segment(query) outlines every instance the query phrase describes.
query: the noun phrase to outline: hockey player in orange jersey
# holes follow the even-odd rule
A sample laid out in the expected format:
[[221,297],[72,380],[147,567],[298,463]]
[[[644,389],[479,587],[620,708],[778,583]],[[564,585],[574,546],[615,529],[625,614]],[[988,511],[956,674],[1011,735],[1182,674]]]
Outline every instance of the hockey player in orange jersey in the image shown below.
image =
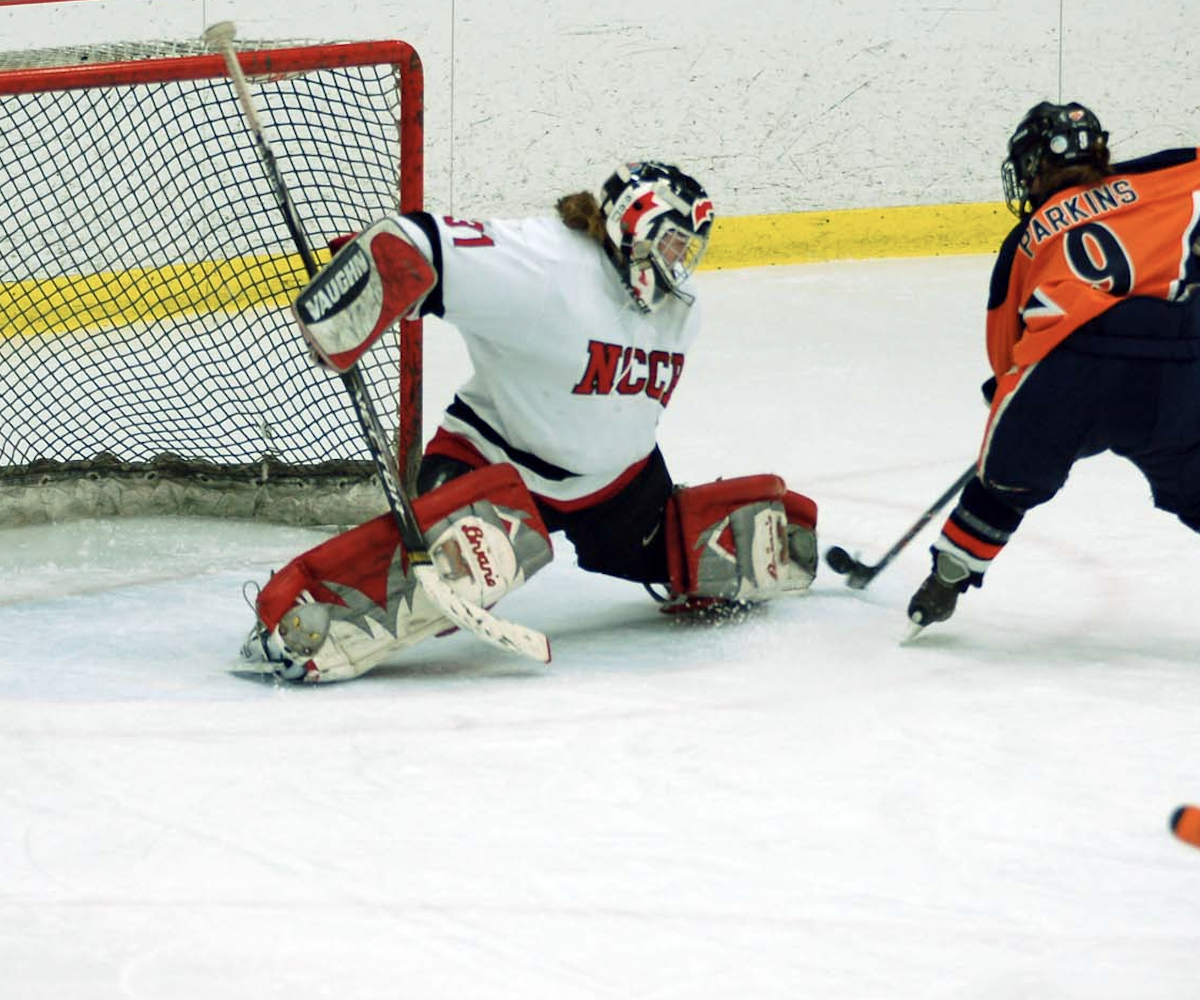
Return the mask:
[[1028,510],[1054,497],[1076,460],[1110,450],[1132,461],[1149,480],[1155,504],[1200,532],[1200,279],[1200,153],[1196,148],[1171,149],[1123,163],[1110,163],[1108,136],[1093,113],[1082,105],[1042,103],[1029,110],[1010,139],[1002,175],[1007,203],[1020,220],[1003,243],[992,276],[987,315],[987,351],[993,375],[984,386],[991,405],[975,477],[967,484],[932,548],[933,570],[911,599],[907,614],[917,629],[950,618],[960,594],[981,584],[989,564],[1007,543]]

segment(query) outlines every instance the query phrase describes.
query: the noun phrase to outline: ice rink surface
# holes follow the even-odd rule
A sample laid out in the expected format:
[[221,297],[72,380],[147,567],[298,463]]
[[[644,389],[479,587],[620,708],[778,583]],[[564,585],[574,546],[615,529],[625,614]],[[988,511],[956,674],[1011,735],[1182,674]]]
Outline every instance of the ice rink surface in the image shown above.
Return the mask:
[[[1200,798],[1200,545],[1193,534],[1153,506],[1139,474],[1109,455],[1080,464],[1058,499],[1035,512],[952,620],[902,647],[907,599],[923,577],[938,519],[866,591],[853,592],[825,568],[808,595],[767,606],[740,623],[708,628],[664,619],[638,587],[581,573],[563,541],[554,564],[499,610],[552,636],[555,663],[543,670],[460,635],[429,642],[356,682],[299,689],[224,672],[251,621],[240,590],[326,536],[315,530],[182,520],[81,523],[0,531],[0,987],[5,1000],[366,1000],[668,1000],[1175,998],[1194,995],[1200,976],[1200,853],[1167,833],[1173,807]],[[982,427],[983,321],[990,257],[828,264],[701,275],[708,324],[663,422],[662,447],[679,482],[774,470],[821,504],[820,540],[877,559],[973,459]],[[429,430],[466,364],[453,333],[429,324]]]

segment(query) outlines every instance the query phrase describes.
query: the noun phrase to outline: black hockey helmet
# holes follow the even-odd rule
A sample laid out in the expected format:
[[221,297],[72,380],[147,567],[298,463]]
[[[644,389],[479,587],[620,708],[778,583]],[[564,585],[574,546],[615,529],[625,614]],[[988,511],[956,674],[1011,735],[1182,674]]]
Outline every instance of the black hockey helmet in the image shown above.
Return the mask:
[[1057,104],[1042,101],[1028,111],[1008,141],[1008,156],[1001,166],[1006,203],[1013,213],[1021,217],[1042,202],[1051,192],[1041,192],[1035,205],[1029,191],[1035,179],[1045,170],[1064,167],[1099,163],[1107,148],[1108,135],[1093,112],[1079,103]]

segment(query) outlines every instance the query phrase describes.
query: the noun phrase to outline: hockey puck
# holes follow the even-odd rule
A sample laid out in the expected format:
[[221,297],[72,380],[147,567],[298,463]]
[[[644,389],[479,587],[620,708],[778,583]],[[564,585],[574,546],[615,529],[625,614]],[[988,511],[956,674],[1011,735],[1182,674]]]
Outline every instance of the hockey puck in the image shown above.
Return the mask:
[[839,546],[833,546],[826,552],[825,559],[828,566],[835,572],[839,574],[849,574],[855,565],[855,561],[845,549]]
[[1200,847],[1200,809],[1192,805],[1182,805],[1175,810],[1170,821],[1171,830],[1179,839],[1193,846]]

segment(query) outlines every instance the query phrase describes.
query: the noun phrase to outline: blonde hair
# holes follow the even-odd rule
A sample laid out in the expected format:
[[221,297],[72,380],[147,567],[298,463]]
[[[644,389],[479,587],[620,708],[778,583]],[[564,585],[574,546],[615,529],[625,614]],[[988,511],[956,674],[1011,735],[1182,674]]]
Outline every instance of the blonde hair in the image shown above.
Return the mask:
[[556,206],[561,221],[570,229],[582,232],[599,244],[603,244],[606,236],[605,221],[596,198],[591,192],[584,191],[563,196],[559,199]]

